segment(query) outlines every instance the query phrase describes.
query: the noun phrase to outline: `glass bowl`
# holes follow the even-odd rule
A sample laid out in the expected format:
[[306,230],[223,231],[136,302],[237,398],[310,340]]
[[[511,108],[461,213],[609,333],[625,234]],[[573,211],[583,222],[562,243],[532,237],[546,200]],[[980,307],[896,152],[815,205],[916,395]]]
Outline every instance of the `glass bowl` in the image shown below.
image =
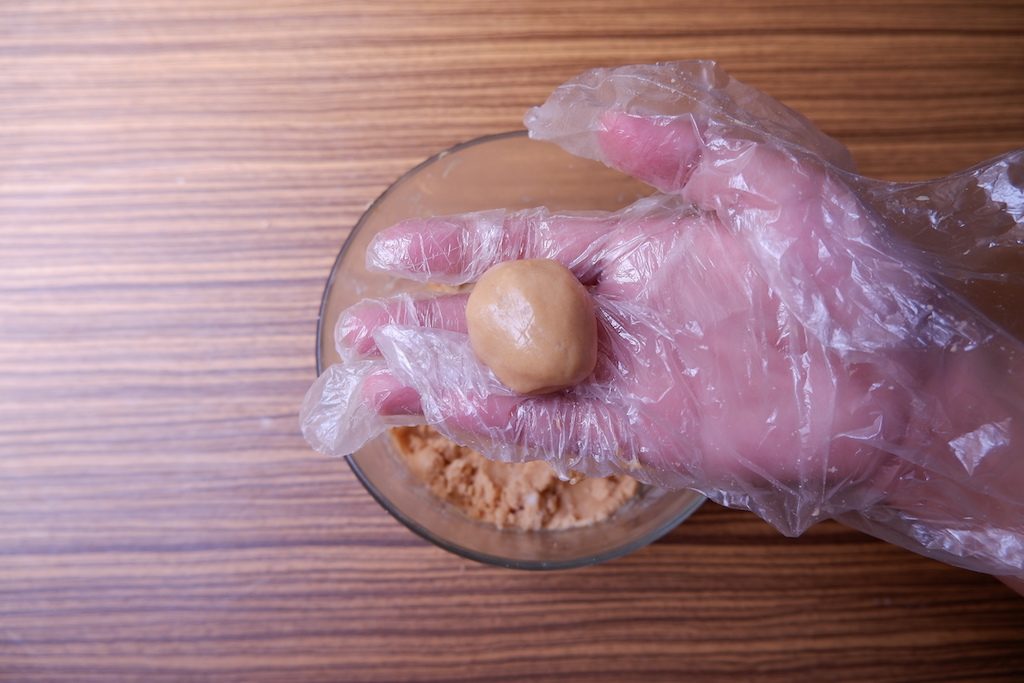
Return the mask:
[[[421,290],[424,286],[365,270],[365,251],[370,239],[379,231],[403,219],[499,208],[518,209],[543,205],[555,210],[616,210],[652,192],[650,187],[595,162],[574,157],[552,144],[530,140],[524,131],[482,137],[456,146],[429,159],[404,174],[366,210],[343,245],[327,281],[318,320],[317,372],[340,360],[334,344],[334,328],[341,311],[364,298]],[[669,491],[644,485],[637,496],[608,519],[585,527],[555,531],[503,530],[469,518],[436,497],[412,475],[395,450],[389,435],[382,435],[347,458],[350,467],[372,496],[392,515],[416,533],[440,547],[473,560],[511,568],[554,569],[588,565],[625,555],[658,539],[688,517],[706,498],[693,491]]]

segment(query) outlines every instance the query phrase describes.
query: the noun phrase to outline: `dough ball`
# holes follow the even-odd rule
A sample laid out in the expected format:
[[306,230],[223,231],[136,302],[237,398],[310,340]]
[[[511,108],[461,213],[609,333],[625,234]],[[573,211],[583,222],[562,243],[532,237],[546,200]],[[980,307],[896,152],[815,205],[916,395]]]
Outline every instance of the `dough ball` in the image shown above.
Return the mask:
[[552,392],[575,385],[592,374],[597,358],[597,325],[591,296],[569,269],[554,260],[529,259],[503,262],[487,270],[474,287],[467,304],[468,331],[472,347],[480,360],[487,365],[506,386],[519,393],[536,394]]

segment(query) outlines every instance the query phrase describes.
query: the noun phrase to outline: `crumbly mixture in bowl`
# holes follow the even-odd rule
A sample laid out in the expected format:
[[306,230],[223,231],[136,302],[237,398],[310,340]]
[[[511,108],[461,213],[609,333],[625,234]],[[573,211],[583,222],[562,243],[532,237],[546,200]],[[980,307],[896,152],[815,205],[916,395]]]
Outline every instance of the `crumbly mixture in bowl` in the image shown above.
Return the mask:
[[427,426],[393,428],[391,435],[396,448],[413,473],[439,498],[453,505],[469,517],[503,528],[513,528],[526,531],[566,529],[589,525],[606,519],[637,494],[640,485],[630,477],[584,478],[571,482],[560,480],[551,467],[540,461],[513,464],[490,461],[471,449],[457,445]]

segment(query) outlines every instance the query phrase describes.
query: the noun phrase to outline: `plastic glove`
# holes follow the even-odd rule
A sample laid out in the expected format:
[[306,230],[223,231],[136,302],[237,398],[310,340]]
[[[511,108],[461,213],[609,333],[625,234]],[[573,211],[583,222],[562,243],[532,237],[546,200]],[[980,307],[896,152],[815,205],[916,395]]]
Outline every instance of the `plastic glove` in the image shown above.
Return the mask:
[[455,440],[503,461],[543,458],[560,470],[600,475],[622,472],[661,486],[696,488],[722,504],[753,510],[787,534],[798,534],[819,519],[831,517],[945,562],[998,574],[1024,576],[1024,426],[1024,368],[1021,341],[961,297],[978,278],[995,287],[1018,286],[1024,195],[1020,152],[932,184],[898,185],[856,177],[845,149],[779,103],[737,82],[708,61],[593,71],[561,87],[526,119],[532,134],[635,175],[665,192],[612,215],[550,215],[542,209],[514,213],[496,212],[404,222],[380,234],[368,251],[368,264],[402,277],[453,284],[471,282],[496,262],[517,258],[555,258],[569,267],[590,289],[599,313],[600,355],[593,378],[562,394],[525,398],[506,389],[475,359],[465,333],[465,296],[363,302],[341,317],[337,338],[346,365],[331,367],[309,392],[303,415],[306,437],[324,453],[346,454],[389,424],[424,419]]

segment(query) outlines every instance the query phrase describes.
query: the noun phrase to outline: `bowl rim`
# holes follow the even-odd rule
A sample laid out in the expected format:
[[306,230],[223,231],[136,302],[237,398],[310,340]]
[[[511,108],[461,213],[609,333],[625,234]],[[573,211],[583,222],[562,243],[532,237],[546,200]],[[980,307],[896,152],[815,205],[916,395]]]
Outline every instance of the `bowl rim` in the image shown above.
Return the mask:
[[[345,456],[345,460],[356,477],[374,500],[394,518],[418,536],[451,553],[478,562],[511,569],[532,570],[570,569],[598,564],[630,554],[664,536],[686,519],[707,500],[706,496],[690,489],[679,492],[693,496],[693,501],[673,517],[650,532],[603,553],[573,559],[556,561],[530,560],[515,560],[470,549],[436,535],[394,507],[373,484],[351,456]],[[315,342],[316,371],[318,376],[324,371],[324,363],[321,348],[329,297],[341,264],[359,231],[378,206],[389,198],[393,191],[422,170],[448,156],[468,148],[512,138],[528,138],[527,130],[517,130],[482,136],[461,142],[434,154],[404,172],[383,191],[363,212],[345,239],[334,261],[324,286],[317,320]],[[504,533],[522,533],[515,531],[507,531]]]

